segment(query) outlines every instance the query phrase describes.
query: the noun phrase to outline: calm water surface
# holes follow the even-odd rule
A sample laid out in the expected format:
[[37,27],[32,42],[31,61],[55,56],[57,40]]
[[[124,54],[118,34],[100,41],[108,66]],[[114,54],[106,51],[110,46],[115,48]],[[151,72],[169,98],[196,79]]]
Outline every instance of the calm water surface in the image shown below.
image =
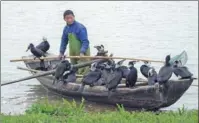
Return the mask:
[[[95,54],[96,52],[92,45],[100,44],[104,44],[107,49],[116,56],[132,57],[139,58],[150,58],[160,60],[164,60],[164,57],[168,54],[174,55],[179,54],[183,49],[187,51],[189,59],[187,65],[196,78],[198,75],[198,2],[150,2],[132,1],[126,2],[118,1],[110,2],[106,1],[74,2],[58,2],[24,1],[8,2],[2,1],[1,24],[1,45],[1,83],[23,77],[28,76],[28,72],[17,70],[15,66],[25,66],[22,62],[14,63],[9,62],[10,59],[19,58],[22,56],[29,55],[25,50],[30,42],[37,44],[41,41],[42,36],[46,36],[51,44],[51,48],[49,52],[58,54],[59,50],[60,40],[63,28],[65,24],[62,15],[64,10],[68,9],[72,9],[76,15],[76,19],[87,27],[92,53]],[[60,97],[50,93],[40,86],[39,82],[35,79],[1,87],[1,104],[3,113],[23,113],[25,109],[38,99],[47,96],[52,100],[60,99]],[[191,86],[181,99],[173,105],[165,109],[168,110],[174,110],[180,107],[184,104],[188,109],[194,109],[198,108],[198,87]],[[110,106],[87,102],[88,110],[98,110],[111,109]],[[161,64],[152,64],[156,69],[160,69]],[[139,63],[135,65],[138,69],[142,63]],[[199,81],[194,81],[193,84],[197,85]],[[139,74],[139,76],[143,78],[143,76]]]

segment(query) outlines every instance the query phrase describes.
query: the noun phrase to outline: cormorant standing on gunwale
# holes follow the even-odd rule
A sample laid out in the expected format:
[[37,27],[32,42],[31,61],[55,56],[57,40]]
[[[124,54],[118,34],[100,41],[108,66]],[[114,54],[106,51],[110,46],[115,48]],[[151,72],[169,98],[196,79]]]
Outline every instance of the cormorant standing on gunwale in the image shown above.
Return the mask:
[[40,68],[41,70],[45,70],[45,65],[44,60],[41,60],[40,57],[44,56],[42,57],[46,57],[46,56],[43,51],[35,47],[34,46],[32,43],[30,43],[26,51],[27,52],[30,48],[31,53],[35,56],[34,59],[38,58],[39,60],[40,58]]
[[120,68],[122,64],[125,60],[126,59],[122,60],[116,63],[115,67],[113,68],[113,72],[108,75],[108,80],[106,86],[106,88],[110,91],[108,92],[113,91],[117,88],[117,87],[120,82],[121,82],[122,78],[122,70]]
[[128,65],[129,65],[130,72],[128,74],[126,78],[126,87],[133,87],[137,81],[137,76],[138,78],[137,72],[138,74],[136,67],[135,69],[134,64],[137,62],[135,61],[130,61]]
[[179,75],[181,78],[182,79],[188,79],[192,77],[193,75],[188,69],[186,66],[183,66],[179,65],[179,61],[175,61],[174,63],[175,63],[173,66],[173,70],[174,74],[178,77]]
[[67,71],[67,73],[63,73],[65,74],[63,76],[64,80],[65,83],[72,82],[76,82],[77,77],[76,79],[76,73],[78,69],[79,68],[73,67],[72,66],[71,70]]
[[148,73],[148,84],[150,85],[154,85],[157,81],[157,73],[153,67],[151,67]]
[[56,70],[55,71],[54,78],[55,76],[53,83],[54,85],[55,83],[55,81],[63,80],[63,76],[64,72],[71,69],[71,65],[68,60],[62,60],[57,66]]
[[144,64],[140,67],[140,71],[144,77],[148,78],[148,73],[150,69],[149,64],[148,66],[149,62],[148,61],[144,61]]
[[157,78],[157,80],[160,84],[165,83],[171,78],[173,71],[171,64],[169,63],[170,59],[170,55],[167,55],[165,59],[165,65],[164,66],[160,68]]
[[94,82],[95,84],[101,77],[101,72],[98,68],[98,63],[96,62],[92,64],[91,63],[91,67],[90,70],[87,74],[83,76],[82,81],[82,83],[78,91],[78,92],[82,92],[83,90],[85,85],[90,85],[90,87],[93,87],[94,86]]

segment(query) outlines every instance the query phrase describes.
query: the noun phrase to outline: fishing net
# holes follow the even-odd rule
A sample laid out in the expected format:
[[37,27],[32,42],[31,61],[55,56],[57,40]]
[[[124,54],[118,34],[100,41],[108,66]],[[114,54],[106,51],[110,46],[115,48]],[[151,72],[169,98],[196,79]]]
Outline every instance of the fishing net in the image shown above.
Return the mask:
[[170,64],[173,65],[175,61],[177,61],[181,62],[181,63],[183,67],[186,63],[188,59],[188,57],[186,51],[184,51],[180,54],[175,56],[170,59]]

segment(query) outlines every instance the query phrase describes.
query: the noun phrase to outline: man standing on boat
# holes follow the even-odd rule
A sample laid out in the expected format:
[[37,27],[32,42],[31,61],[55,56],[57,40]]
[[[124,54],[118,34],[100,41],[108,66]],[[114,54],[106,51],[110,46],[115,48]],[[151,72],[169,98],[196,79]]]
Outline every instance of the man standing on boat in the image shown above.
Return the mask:
[[[76,21],[75,18],[74,13],[70,10],[66,10],[63,15],[64,20],[66,21],[66,25],[63,30],[62,39],[61,37],[60,52],[59,56],[61,59],[64,55],[66,48],[69,42],[69,55],[72,56],[82,56],[87,55],[85,56],[90,56],[89,39],[88,41],[87,31],[86,27],[82,24]],[[77,63],[88,61],[87,59],[70,59],[71,63],[74,64],[79,64]],[[83,74],[83,75],[89,71],[89,67],[85,67],[78,70],[78,74]]]

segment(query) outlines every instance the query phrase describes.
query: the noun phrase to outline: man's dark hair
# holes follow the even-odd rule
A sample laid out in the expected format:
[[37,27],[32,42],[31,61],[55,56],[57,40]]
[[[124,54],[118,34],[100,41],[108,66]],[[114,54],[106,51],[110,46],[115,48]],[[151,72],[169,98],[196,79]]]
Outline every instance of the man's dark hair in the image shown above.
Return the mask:
[[66,15],[70,15],[70,14],[74,16],[74,14],[72,10],[66,10],[63,15],[63,17],[64,19]]

